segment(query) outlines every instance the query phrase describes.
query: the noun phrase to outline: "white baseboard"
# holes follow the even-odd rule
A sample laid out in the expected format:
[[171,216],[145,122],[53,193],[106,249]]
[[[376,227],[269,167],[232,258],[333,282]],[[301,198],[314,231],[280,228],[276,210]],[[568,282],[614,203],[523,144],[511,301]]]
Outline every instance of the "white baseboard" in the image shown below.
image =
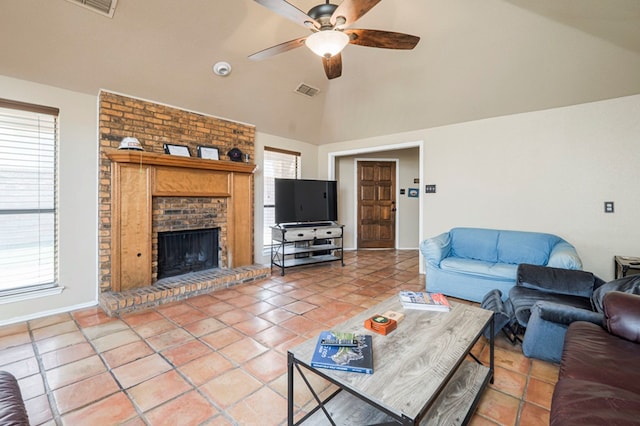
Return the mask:
[[0,326],[8,325],[32,320],[44,317],[86,308],[95,306],[99,305],[97,301],[93,301],[85,303],[71,306],[45,311],[35,313],[19,317],[14,317],[8,320],[0,321]]

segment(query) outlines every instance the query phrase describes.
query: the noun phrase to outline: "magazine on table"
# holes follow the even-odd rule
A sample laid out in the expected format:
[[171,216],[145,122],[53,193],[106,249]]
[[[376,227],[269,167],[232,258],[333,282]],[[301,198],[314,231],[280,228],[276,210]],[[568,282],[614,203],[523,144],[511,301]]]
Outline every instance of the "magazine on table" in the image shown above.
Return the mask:
[[448,311],[451,309],[451,305],[445,296],[441,293],[424,292],[404,291],[400,291],[399,296],[402,306],[406,309],[433,310],[434,311]]
[[[311,362],[311,366],[315,368],[323,368],[353,372],[373,374],[372,336],[352,333],[346,333],[331,331],[323,331],[320,335]],[[343,342],[344,346],[340,343]]]

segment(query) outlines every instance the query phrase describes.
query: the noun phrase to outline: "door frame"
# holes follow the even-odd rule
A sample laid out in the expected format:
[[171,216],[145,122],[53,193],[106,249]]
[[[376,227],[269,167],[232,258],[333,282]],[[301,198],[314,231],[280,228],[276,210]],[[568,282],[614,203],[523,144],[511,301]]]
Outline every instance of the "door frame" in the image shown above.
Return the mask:
[[[416,140],[416,141],[365,147],[339,151],[327,152],[327,173],[328,179],[335,179],[336,159],[343,156],[364,155],[368,153],[388,151],[417,147],[419,150],[419,169],[420,187],[425,184],[424,163],[424,140]],[[425,197],[420,197],[419,210],[419,217],[420,219],[418,224],[419,242],[424,240],[424,209]],[[419,273],[425,273],[424,266],[424,262],[421,254],[419,254],[420,258],[419,267]],[[357,219],[350,226],[355,227]]]
[[[394,235],[394,249],[397,249],[398,245],[399,227],[399,222],[398,218],[400,213],[400,209],[398,201],[399,193],[399,159],[395,158],[380,158],[358,157],[354,159],[354,190],[353,211],[358,212],[358,162],[391,162],[395,163],[395,191],[394,198],[395,202]],[[355,217],[354,229],[353,233],[356,244],[356,250],[358,245],[358,238],[359,224],[357,223],[358,213]]]

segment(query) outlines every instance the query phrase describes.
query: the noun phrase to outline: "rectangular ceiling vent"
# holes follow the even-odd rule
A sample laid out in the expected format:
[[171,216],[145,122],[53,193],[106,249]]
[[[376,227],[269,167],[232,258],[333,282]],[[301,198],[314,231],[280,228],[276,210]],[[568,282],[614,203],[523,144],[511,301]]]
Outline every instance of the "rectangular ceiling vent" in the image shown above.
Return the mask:
[[116,5],[118,0],[66,0],[73,3],[108,17],[112,18],[115,11]]
[[295,92],[309,97],[314,97],[321,91],[318,89],[303,83],[301,83],[295,90]]

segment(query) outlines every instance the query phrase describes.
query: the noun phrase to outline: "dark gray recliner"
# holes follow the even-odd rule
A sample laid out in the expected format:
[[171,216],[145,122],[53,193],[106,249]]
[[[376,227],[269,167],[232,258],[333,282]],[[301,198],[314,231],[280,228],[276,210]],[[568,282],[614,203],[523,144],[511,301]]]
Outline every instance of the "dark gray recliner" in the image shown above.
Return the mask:
[[508,303],[512,305],[514,316],[520,326],[526,327],[522,345],[525,356],[553,362],[560,362],[567,327],[573,322],[585,320],[602,326],[604,321],[602,299],[607,292],[612,291],[640,294],[640,275],[627,277],[605,283],[601,279],[589,272],[523,264],[518,267],[516,286],[510,290]]

